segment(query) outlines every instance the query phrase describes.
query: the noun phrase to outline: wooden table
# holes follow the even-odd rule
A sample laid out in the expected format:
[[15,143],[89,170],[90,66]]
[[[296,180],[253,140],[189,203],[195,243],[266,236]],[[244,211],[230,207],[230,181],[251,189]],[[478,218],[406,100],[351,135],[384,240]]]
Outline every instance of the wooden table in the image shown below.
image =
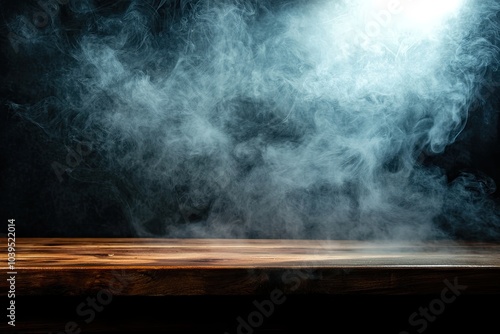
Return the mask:
[[[17,333],[77,333],[81,330],[87,333],[238,333],[241,318],[246,322],[258,310],[255,303],[273,302],[273,311],[253,333],[292,333],[305,323],[308,327],[300,332],[315,332],[331,326],[347,326],[354,332],[362,332],[363,325],[369,324],[373,331],[415,333],[419,327],[412,327],[407,318],[421,307],[444,304],[447,310],[426,328],[426,334],[460,331],[466,323],[482,324],[484,328],[496,324],[499,311],[500,283],[500,244],[443,241],[429,242],[393,242],[293,240],[165,239],[31,239],[16,239],[16,277]],[[9,287],[7,279],[0,279],[0,290],[5,298]],[[12,332],[13,328],[2,322],[0,332]],[[8,270],[6,257],[1,265],[6,278]],[[361,321],[352,323],[351,314],[355,314]],[[90,310],[90,302],[96,303],[94,314]]]
[[[468,286],[467,293],[500,293],[500,245],[480,243],[430,242],[425,243],[403,242],[327,241],[299,240],[160,239],[33,239],[17,239],[16,248],[17,294],[22,295],[64,295],[73,296],[93,294],[105,288],[114,295],[156,296],[163,295],[254,295],[278,288],[288,293],[353,294],[408,294],[431,293],[443,287],[443,280],[459,279],[460,283]],[[5,294],[7,286],[6,280],[0,280],[0,288]]]

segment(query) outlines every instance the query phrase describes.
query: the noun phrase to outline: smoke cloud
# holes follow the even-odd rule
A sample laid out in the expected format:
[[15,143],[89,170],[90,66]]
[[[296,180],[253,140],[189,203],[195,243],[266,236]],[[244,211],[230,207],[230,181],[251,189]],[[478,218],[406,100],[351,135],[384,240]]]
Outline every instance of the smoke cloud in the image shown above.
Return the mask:
[[[413,22],[405,13],[412,1],[400,1],[396,8],[393,1],[379,1],[371,8],[366,1],[252,1],[234,0],[212,1],[180,0],[107,2],[82,0],[56,4],[45,29],[34,28],[25,22],[31,7],[27,5],[9,20],[10,40],[17,48],[12,57],[16,64],[29,64],[22,89],[25,99],[9,100],[8,106],[23,118],[38,125],[53,140],[60,143],[91,143],[92,155],[70,177],[98,184],[105,196],[120,204],[125,220],[113,223],[132,225],[137,236],[196,237],[396,239],[449,238],[458,234],[465,238],[498,239],[500,235],[500,211],[492,194],[496,191],[493,179],[486,174],[462,170],[450,178],[444,157],[465,134],[477,104],[487,110],[489,101],[481,98],[489,74],[498,66],[499,25],[497,16],[500,6],[496,0],[463,0],[459,8],[431,22]],[[479,132],[495,119],[488,117],[475,123]]]

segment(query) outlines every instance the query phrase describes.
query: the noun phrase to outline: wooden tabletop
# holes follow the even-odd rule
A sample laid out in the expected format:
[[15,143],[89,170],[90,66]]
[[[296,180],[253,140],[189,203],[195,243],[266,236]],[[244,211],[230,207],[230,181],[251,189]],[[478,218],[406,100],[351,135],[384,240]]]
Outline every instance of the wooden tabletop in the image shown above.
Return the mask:
[[[277,289],[283,293],[316,294],[437,294],[452,283],[463,288],[464,293],[500,293],[500,244],[453,242],[449,241],[423,242],[288,240],[210,239],[143,239],[67,238],[17,238],[16,243],[16,295],[54,295],[69,296],[102,294],[107,293],[115,295],[239,295],[268,294]],[[3,278],[0,282],[0,289],[5,296],[8,289],[7,281]],[[8,277],[7,259],[5,254],[2,269]]]

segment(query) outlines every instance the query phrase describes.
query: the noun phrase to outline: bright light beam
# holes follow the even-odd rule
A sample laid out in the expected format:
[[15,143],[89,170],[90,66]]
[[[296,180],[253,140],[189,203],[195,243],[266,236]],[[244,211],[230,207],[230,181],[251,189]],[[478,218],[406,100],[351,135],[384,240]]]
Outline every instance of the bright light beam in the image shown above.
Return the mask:
[[413,23],[424,26],[427,25],[433,25],[438,23],[450,16],[459,11],[463,4],[463,0],[408,0],[403,2],[404,10],[404,16]]
[[403,31],[426,35],[436,32],[440,26],[445,26],[450,19],[459,14],[460,11],[465,5],[466,0],[371,0],[368,6],[361,0],[358,4],[362,11],[363,20],[367,21],[364,31],[369,35],[382,34],[382,30],[388,32]]

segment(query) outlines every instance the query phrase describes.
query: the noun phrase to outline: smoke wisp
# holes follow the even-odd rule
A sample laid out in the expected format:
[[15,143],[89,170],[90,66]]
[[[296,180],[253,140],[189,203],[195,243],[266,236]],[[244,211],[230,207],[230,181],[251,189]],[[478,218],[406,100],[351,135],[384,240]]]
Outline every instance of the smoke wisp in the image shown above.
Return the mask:
[[25,99],[9,100],[8,106],[23,118],[38,125],[50,138],[61,143],[75,143],[84,140],[92,144],[93,154],[85,164],[86,172],[71,174],[84,182],[100,183],[106,196],[119,203],[126,220],[115,224],[132,224],[138,236],[383,239],[388,238],[419,239],[452,237],[457,234],[467,237],[499,240],[500,215],[494,198],[495,184],[490,176],[463,170],[451,179],[444,164],[433,163],[461,138],[477,103],[486,109],[489,103],[478,98],[490,72],[498,67],[498,0],[464,0],[458,10],[422,27],[411,24],[404,11],[411,1],[401,1],[399,10],[389,11],[384,0],[369,8],[366,1],[252,1],[234,0],[212,1],[180,0],[107,2],[83,0],[61,5],[45,30],[32,30],[23,20],[29,5],[8,20],[8,27],[17,35],[13,64],[28,64],[30,81],[23,89]]

